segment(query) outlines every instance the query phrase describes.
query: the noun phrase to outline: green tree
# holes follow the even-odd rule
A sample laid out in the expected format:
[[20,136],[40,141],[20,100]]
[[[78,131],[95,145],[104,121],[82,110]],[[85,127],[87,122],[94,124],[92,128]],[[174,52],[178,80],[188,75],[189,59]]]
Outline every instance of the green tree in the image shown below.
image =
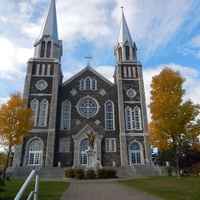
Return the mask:
[[21,94],[18,92],[15,93],[10,95],[10,99],[5,103],[0,106],[0,145],[7,148],[8,149],[7,154],[5,166],[3,172],[3,183],[5,182],[6,170],[9,164],[10,157],[12,149],[13,146],[21,144],[23,135],[24,136],[26,136],[33,127],[33,122],[31,121],[32,111],[31,109],[27,109],[26,107],[26,103],[25,99],[23,99]]
[[180,179],[179,164],[179,155],[181,154],[184,147],[189,147],[195,149],[200,149],[200,144],[198,136],[200,135],[200,120],[196,119],[200,111],[200,104],[194,104],[191,100],[183,101],[183,98],[186,92],[183,88],[183,83],[185,82],[185,78],[182,77],[179,72],[174,71],[167,67],[162,70],[160,74],[153,77],[151,85],[151,92],[150,111],[152,120],[149,126],[149,138],[150,144],[154,147],[158,147],[159,150],[169,149],[173,149],[173,153],[175,161],[177,168],[177,174]]

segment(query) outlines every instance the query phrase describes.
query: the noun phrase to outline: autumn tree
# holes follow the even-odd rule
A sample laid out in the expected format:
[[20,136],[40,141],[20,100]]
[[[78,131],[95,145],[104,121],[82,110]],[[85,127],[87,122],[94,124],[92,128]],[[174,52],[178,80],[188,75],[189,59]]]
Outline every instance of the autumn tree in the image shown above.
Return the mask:
[[16,145],[20,145],[22,141],[22,137],[28,135],[29,131],[33,126],[33,122],[31,121],[32,111],[31,109],[26,109],[26,103],[25,99],[23,99],[21,94],[19,92],[15,92],[15,93],[10,95],[10,99],[5,103],[0,106],[0,145],[7,148],[7,155],[6,162],[3,173],[3,182],[5,182],[6,169],[7,169],[9,162],[12,148]]
[[186,92],[183,88],[183,83],[185,82],[185,78],[182,77],[179,72],[178,72],[166,67],[162,70],[160,74],[155,76],[152,78],[151,89],[150,105],[149,105],[152,120],[149,125],[149,138],[150,144],[154,147],[158,147],[158,150],[173,149],[173,153],[176,165],[177,165],[177,174],[180,179],[179,164],[179,156],[181,152],[184,147],[196,149],[200,149],[200,144],[198,136],[200,135],[200,120],[197,120],[197,117],[200,112],[200,105],[194,104],[191,100],[183,101],[183,98]]

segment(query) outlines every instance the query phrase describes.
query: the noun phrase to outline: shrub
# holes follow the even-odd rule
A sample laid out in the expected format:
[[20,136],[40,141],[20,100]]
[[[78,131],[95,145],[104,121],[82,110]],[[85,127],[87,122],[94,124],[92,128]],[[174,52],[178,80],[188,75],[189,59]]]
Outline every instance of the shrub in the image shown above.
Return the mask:
[[83,179],[85,174],[84,175],[84,170],[81,168],[76,168],[75,170],[74,168],[75,178],[78,179]]
[[115,169],[111,168],[102,168],[104,169],[99,169],[97,170],[97,174],[98,178],[104,179],[111,178],[116,178],[116,173],[117,173]]
[[65,172],[65,177],[70,178],[74,178],[75,176],[75,170],[70,168],[71,169],[67,169]]
[[86,174],[87,179],[95,179],[96,178],[96,174],[94,170],[88,170],[87,169]]
[[117,171],[116,170],[112,168],[108,168],[107,170],[108,176],[108,178],[116,178],[116,175]]
[[194,173],[196,176],[200,176],[200,163],[195,163],[197,164],[193,164],[190,168],[190,172]]

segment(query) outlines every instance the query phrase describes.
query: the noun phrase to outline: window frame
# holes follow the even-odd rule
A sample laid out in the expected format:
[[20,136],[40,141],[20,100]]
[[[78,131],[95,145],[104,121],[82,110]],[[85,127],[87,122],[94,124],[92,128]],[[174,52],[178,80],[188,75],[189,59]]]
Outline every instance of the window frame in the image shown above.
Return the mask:
[[116,138],[105,138],[105,152],[109,153],[116,152]]
[[[48,101],[45,99],[43,99],[40,104],[39,116],[38,125],[39,127],[43,127],[47,126],[48,111]],[[45,108],[41,108],[44,106],[45,104]]]
[[[67,100],[66,100],[62,103],[61,118],[61,125],[60,129],[63,130],[71,130],[71,102]],[[66,103],[68,107],[67,109],[69,110],[64,110],[66,105]],[[66,115],[66,118],[64,118],[64,115]],[[66,128],[65,125],[65,124],[67,124]]]
[[70,151],[70,138],[60,138],[59,141],[59,153],[69,153]]
[[[105,105],[105,130],[115,130],[115,116],[114,109],[115,111],[114,107],[114,103],[113,102],[109,100],[110,101],[106,101],[104,107]],[[111,107],[109,109],[108,106],[110,103]],[[112,110],[109,110],[110,109]]]

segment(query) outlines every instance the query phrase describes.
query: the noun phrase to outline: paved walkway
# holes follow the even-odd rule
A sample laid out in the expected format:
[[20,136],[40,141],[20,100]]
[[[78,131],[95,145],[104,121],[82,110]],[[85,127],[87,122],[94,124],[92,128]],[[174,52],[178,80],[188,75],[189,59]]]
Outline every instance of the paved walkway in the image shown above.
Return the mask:
[[108,180],[103,179],[99,180],[70,180],[70,184],[69,188],[68,188],[60,199],[61,200],[160,200],[158,197],[152,196],[144,193],[132,188],[130,188],[116,182],[116,180]]

